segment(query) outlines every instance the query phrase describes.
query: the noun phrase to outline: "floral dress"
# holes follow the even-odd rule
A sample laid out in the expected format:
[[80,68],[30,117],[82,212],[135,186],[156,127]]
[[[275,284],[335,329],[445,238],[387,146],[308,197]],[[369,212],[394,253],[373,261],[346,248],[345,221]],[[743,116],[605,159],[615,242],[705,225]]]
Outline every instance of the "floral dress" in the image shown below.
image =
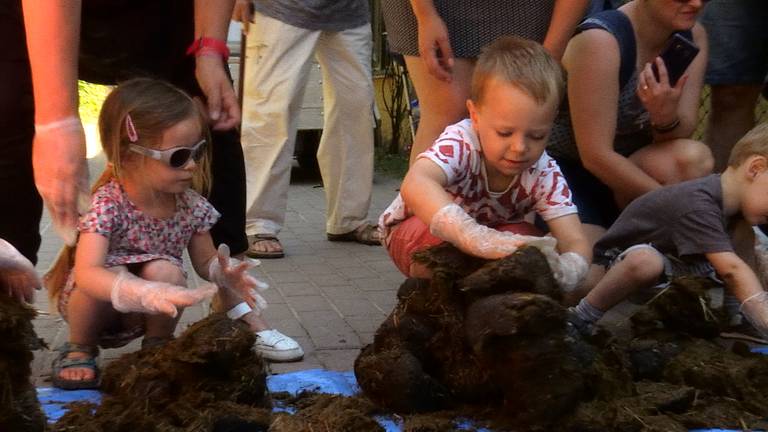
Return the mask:
[[[218,219],[220,215],[210,203],[202,196],[190,189],[177,196],[176,211],[171,218],[157,218],[144,213],[131,202],[120,183],[113,179],[93,193],[90,211],[81,217],[78,227],[79,232],[99,234],[110,240],[104,266],[108,268],[116,266],[143,263],[160,259],[168,261],[179,267],[186,276],[183,265],[183,253],[194,234],[209,231]],[[119,341],[107,342],[107,339],[115,339],[116,335],[103,335],[100,341],[101,346],[122,346],[115,343],[126,344],[143,333],[143,326],[120,330]],[[68,300],[75,287],[73,273],[71,272],[59,298],[57,308],[66,321]]]

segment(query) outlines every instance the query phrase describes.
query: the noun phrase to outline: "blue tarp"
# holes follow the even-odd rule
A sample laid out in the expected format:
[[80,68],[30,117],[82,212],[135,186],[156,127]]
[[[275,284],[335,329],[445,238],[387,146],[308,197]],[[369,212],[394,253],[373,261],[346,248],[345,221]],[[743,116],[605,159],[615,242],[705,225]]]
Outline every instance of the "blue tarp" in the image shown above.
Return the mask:
[[[353,372],[349,371],[343,372],[331,371],[320,369],[314,369],[269,376],[266,381],[270,392],[287,392],[294,395],[304,391],[338,394],[349,396],[357,393],[359,389]],[[55,422],[67,411],[62,406],[70,402],[79,401],[99,403],[101,399],[100,391],[93,390],[82,390],[70,391],[47,387],[37,389],[39,399],[44,411],[50,422]],[[375,418],[388,432],[401,432],[402,424],[398,418],[388,416]],[[457,428],[462,429],[472,427],[471,422],[459,420]],[[690,432],[726,432],[729,430],[717,429],[699,429]],[[752,351],[768,354],[768,347],[760,347]],[[276,406],[275,411],[287,411],[285,407]],[[479,432],[489,432],[488,430],[480,428]]]

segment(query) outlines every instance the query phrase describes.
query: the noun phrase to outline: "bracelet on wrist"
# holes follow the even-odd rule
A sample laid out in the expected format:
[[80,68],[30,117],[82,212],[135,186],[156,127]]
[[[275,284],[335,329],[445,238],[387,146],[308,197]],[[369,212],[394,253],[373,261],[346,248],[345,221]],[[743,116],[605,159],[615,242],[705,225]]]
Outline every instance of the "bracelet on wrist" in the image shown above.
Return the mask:
[[675,120],[669,123],[664,125],[660,125],[652,124],[653,129],[657,132],[660,133],[665,133],[670,132],[679,126],[680,122],[680,118],[676,118]]
[[227,46],[225,41],[219,39],[207,37],[200,37],[192,42],[185,53],[188,55],[193,55],[196,57],[204,55],[218,54],[224,61],[226,63],[230,54],[230,51]]

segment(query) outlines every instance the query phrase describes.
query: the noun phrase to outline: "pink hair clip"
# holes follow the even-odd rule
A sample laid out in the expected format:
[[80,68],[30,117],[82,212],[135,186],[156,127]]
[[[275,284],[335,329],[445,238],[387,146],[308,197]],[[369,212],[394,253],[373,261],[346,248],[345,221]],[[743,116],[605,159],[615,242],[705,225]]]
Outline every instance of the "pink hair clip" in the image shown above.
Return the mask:
[[132,120],[130,114],[126,114],[126,129],[128,137],[130,142],[134,143],[138,141],[138,135]]

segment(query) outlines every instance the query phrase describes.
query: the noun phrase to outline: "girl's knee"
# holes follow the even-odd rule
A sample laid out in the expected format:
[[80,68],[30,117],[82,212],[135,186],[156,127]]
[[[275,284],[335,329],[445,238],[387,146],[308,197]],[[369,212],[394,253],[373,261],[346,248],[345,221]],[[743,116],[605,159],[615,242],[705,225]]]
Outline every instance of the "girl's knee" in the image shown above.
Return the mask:
[[160,259],[156,260],[150,261],[142,265],[141,269],[139,270],[138,275],[144,279],[152,281],[164,282],[181,286],[186,286],[186,280],[182,271],[179,267],[169,261]]

